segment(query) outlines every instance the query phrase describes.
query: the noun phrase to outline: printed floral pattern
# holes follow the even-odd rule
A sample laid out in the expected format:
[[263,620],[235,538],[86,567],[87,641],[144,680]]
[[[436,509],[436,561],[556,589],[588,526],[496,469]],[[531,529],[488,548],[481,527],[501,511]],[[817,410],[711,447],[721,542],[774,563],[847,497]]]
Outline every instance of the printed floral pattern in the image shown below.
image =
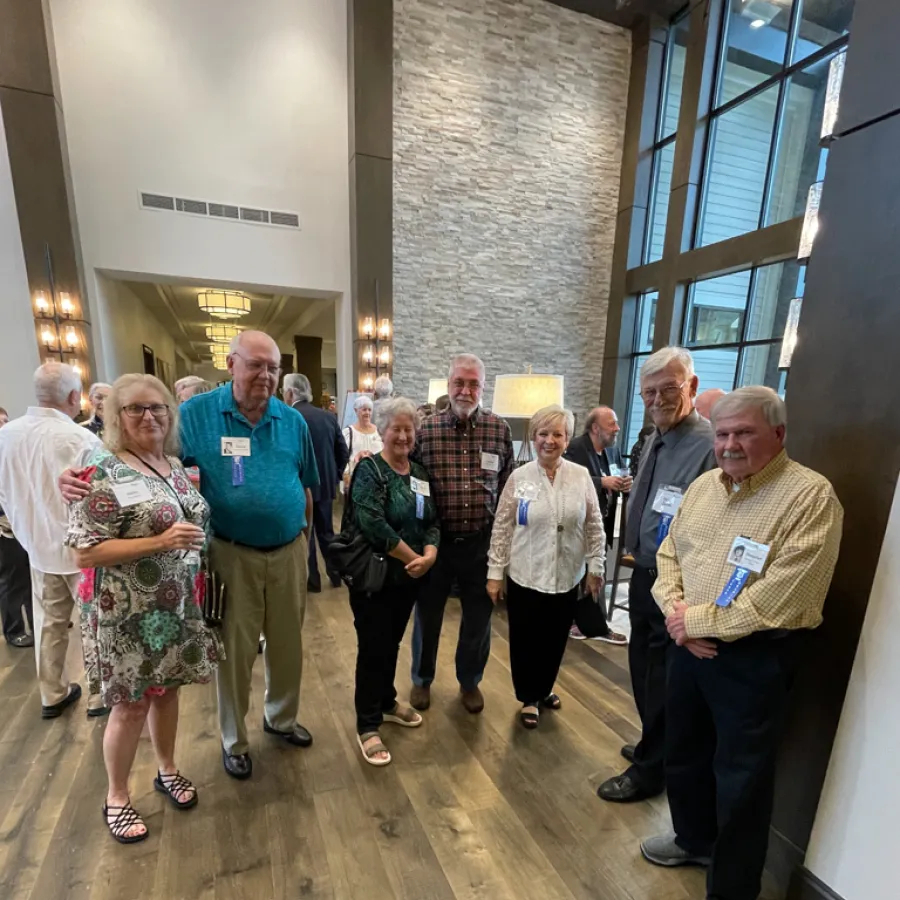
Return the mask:
[[[138,700],[147,693],[155,693],[189,683],[208,682],[223,654],[219,636],[205,624],[197,597],[197,586],[202,580],[198,552],[168,551],[114,566],[83,571],[78,593],[82,612],[81,621],[86,674],[92,692],[99,692],[107,705]],[[67,545],[84,550],[110,539],[131,539],[155,536],[180,520],[207,527],[210,507],[191,483],[179,461],[171,458],[172,472],[169,481],[144,476],[105,450],[94,459],[95,467],[83,476],[91,484],[91,492],[84,500],[70,507]],[[121,509],[111,486],[137,477],[146,477],[151,500]]]

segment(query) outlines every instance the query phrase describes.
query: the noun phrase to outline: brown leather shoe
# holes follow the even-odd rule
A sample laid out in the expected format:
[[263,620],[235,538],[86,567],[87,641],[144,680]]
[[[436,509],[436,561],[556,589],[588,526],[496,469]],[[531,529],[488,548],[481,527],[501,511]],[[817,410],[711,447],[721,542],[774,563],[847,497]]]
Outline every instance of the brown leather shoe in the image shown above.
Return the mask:
[[482,712],[484,705],[484,698],[479,688],[475,687],[474,689],[470,690],[461,689],[461,699],[464,706],[469,713],[476,714]]
[[429,709],[430,705],[430,686],[423,686],[413,685],[410,692],[410,704],[414,709],[422,711]]

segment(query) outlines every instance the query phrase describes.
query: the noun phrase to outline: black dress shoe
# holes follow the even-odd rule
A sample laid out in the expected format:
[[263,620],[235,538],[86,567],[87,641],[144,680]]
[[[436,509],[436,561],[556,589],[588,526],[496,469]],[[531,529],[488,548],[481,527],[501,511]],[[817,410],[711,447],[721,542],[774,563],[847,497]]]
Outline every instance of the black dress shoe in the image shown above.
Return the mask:
[[108,716],[110,713],[110,708],[102,705],[101,707],[91,708],[87,710],[87,716],[91,718],[96,718]]
[[42,705],[42,719],[50,719],[59,717],[66,709],[79,700],[82,694],[82,690],[81,685],[77,684],[71,684],[68,695],[59,703],[47,706]]
[[626,773],[611,778],[601,784],[597,791],[598,796],[602,799],[612,802],[625,803],[636,802],[648,799],[662,793],[662,789],[656,790],[648,790]]
[[34,646],[34,638],[32,634],[24,633],[6,639],[8,644],[8,645],[15,648],[29,648]]
[[227,753],[223,746],[222,754],[223,756],[223,764],[226,772],[235,779],[241,780],[245,780],[251,777],[252,773],[252,760],[249,754],[242,754],[234,755]]
[[307,589],[309,593],[320,593],[322,589],[321,587],[321,583],[315,583],[308,580],[307,585]]
[[632,744],[626,744],[621,748],[620,753],[622,757],[630,763],[634,763],[635,757],[636,745]]
[[270,725],[264,717],[263,726],[266,733],[274,735],[294,746],[303,747],[308,747],[313,743],[313,738],[308,730],[298,723],[295,723],[292,730],[288,732],[282,732],[275,729]]

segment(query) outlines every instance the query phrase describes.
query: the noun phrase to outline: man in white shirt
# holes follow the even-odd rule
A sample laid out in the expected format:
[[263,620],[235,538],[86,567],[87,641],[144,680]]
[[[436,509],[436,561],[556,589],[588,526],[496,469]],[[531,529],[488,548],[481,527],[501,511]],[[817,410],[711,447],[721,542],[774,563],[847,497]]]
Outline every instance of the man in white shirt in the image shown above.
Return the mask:
[[[80,572],[70,551],[64,545],[67,523],[67,508],[57,486],[57,477],[67,468],[82,466],[92,450],[101,446],[99,439],[88,430],[75,424],[72,418],[79,413],[82,387],[80,378],[70,365],[49,361],[37,369],[33,378],[38,405],[29,407],[25,415],[11,422],[0,431],[0,504],[9,518],[13,531],[28,554],[32,572],[35,649],[43,718],[56,718],[81,696],[81,685],[68,683],[65,664],[69,641],[69,629]],[[98,698],[91,698],[88,715],[100,715],[106,712]]]

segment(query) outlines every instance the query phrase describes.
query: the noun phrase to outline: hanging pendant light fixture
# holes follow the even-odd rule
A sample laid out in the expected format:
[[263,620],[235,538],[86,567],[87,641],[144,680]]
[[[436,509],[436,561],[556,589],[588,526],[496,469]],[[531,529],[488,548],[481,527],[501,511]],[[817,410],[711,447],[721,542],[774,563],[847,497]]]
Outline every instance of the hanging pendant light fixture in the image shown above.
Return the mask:
[[249,314],[251,310],[251,303],[250,298],[240,292],[220,290],[209,290],[198,293],[198,302],[200,309],[214,317],[225,319],[238,318]]
[[233,338],[240,334],[243,329],[231,324],[215,323],[205,327],[206,335],[207,339],[217,344],[229,344]]

